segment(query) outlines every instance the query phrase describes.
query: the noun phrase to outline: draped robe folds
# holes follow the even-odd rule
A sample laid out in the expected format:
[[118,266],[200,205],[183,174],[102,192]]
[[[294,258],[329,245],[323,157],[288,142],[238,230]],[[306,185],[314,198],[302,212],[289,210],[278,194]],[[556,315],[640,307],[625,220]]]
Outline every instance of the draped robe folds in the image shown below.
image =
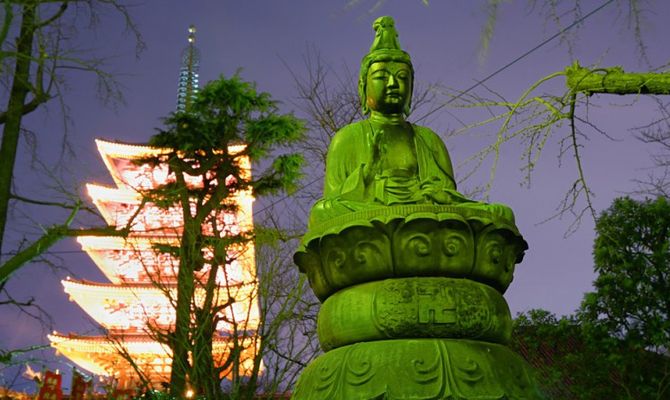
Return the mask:
[[[374,129],[367,119],[349,125],[339,130],[332,140],[327,154],[324,196],[313,206],[310,218],[310,226],[317,225],[344,213],[364,210],[396,204],[457,204],[486,209],[513,221],[513,214],[508,207],[497,204],[488,204],[469,200],[456,191],[453,169],[449,154],[441,138],[431,130],[425,127],[406,124],[413,132],[413,141],[417,167],[415,177],[404,177],[399,180],[387,176],[379,169],[384,160],[380,160],[379,145],[381,130]],[[403,179],[407,182],[406,188],[402,189]]]

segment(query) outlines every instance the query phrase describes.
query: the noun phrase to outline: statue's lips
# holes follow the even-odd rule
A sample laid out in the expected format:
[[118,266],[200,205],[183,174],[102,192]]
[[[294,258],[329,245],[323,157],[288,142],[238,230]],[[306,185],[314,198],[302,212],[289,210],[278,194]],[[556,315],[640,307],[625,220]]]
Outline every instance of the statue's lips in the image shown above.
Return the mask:
[[401,94],[398,92],[388,92],[384,94],[387,99],[398,99],[402,98]]

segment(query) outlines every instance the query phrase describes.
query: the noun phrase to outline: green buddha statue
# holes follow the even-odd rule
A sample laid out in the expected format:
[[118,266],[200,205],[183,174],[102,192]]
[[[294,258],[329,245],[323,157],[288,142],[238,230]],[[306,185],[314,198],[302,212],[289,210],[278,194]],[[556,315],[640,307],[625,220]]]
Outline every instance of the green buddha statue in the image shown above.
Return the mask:
[[386,206],[409,204],[427,204],[456,205],[484,209],[513,223],[514,219],[511,209],[503,205],[477,202],[467,199],[457,191],[450,156],[443,142],[438,135],[428,128],[406,122],[405,116],[410,112],[414,72],[409,54],[400,48],[397,34],[392,17],[381,17],[374,22],[375,38],[369,53],[362,59],[358,88],[364,114],[369,114],[369,118],[346,126],[336,133],[329,147],[326,163],[326,172],[323,198],[314,205],[310,218],[310,226],[318,225],[332,218],[346,213]]
[[358,91],[367,119],[343,127],[332,139],[327,156],[324,195],[312,208],[309,227],[294,255],[294,261],[322,304],[317,321],[317,333],[324,353],[307,365],[292,394],[294,400],[409,399],[465,399],[542,399],[533,380],[533,370],[507,346],[512,332],[512,317],[503,296],[512,281],[515,265],[521,261],[528,246],[516,227],[512,211],[507,206],[471,201],[457,191],[451,160],[443,141],[431,129],[406,122],[412,98],[413,69],[409,54],[401,50],[392,18],[383,16],[374,22],[375,38],[371,50],[362,60]]

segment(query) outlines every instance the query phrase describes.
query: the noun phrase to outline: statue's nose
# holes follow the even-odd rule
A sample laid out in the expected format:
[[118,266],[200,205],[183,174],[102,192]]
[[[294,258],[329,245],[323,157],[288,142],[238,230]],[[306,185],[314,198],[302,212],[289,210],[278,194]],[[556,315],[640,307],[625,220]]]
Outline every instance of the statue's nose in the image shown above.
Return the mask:
[[393,74],[389,74],[389,77],[387,83],[387,87],[397,87],[398,85],[398,81],[394,75]]

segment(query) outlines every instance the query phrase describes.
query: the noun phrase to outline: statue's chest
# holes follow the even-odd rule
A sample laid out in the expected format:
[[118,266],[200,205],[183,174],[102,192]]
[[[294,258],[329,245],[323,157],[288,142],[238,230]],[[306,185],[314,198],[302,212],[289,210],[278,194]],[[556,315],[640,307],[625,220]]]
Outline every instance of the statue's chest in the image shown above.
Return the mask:
[[399,126],[388,126],[384,128],[379,141],[379,154],[381,171],[383,175],[411,177],[417,174],[417,159],[414,141],[414,135],[411,129]]

